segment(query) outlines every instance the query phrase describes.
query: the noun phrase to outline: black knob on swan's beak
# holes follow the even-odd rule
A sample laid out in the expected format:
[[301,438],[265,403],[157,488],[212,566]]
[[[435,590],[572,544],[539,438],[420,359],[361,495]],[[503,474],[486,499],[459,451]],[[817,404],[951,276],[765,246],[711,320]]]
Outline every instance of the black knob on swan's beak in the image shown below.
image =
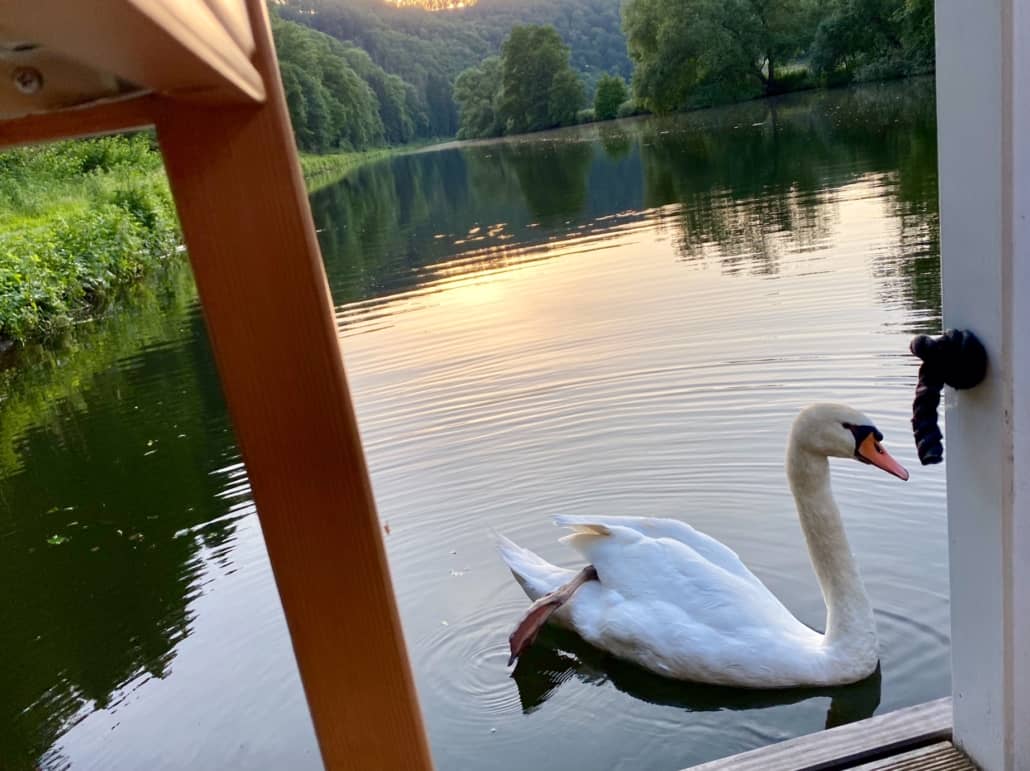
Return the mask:
[[913,339],[910,345],[910,351],[922,360],[913,405],[912,426],[919,459],[923,465],[940,463],[943,458],[942,434],[938,426],[937,410],[943,385],[948,385],[956,389],[969,389],[979,384],[985,377],[988,361],[986,350],[980,341],[972,332],[965,330],[948,330],[936,339],[923,334]]

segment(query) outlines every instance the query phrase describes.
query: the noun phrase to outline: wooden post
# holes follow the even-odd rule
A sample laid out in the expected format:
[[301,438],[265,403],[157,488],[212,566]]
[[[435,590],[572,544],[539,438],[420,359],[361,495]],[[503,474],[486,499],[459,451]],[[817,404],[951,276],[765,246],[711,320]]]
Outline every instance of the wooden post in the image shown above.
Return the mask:
[[1030,768],[1030,222],[1030,8],[1019,0],[948,0],[936,6],[938,114],[944,326],[971,329],[983,340],[992,360],[986,382],[978,388],[949,396],[946,443],[951,589],[954,739],[986,771],[1012,771]]
[[248,0],[257,49],[254,61],[268,89],[266,104],[216,107],[167,100],[155,120],[224,390],[243,455],[325,765],[331,769],[415,771],[432,767],[404,644],[358,430],[348,390],[329,293],[283,97],[263,0]]

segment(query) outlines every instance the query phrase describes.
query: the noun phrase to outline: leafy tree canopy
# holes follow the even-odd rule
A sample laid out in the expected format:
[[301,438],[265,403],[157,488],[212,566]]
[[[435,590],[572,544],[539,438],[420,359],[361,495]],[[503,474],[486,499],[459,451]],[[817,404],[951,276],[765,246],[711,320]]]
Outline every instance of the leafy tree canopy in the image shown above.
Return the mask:
[[461,105],[458,138],[487,137],[497,136],[503,133],[503,124],[500,116],[498,103],[502,80],[501,57],[494,56],[486,59],[479,65],[470,68],[461,73],[456,80],[453,91],[456,102]]
[[480,65],[466,70],[457,78],[454,93],[461,115],[459,136],[463,138],[532,131],[574,123],[578,112],[585,102],[584,87],[577,73],[571,67],[569,49],[553,27],[537,25],[516,26],[503,45],[501,56],[489,58]]
[[[453,136],[459,128],[456,104],[451,88],[460,73],[499,53],[501,45],[515,26],[532,23],[553,26],[569,47],[571,66],[581,74],[590,90],[604,72],[614,72],[628,78],[632,72],[620,21],[619,0],[480,0],[479,4],[456,12],[432,13],[417,7],[395,8],[379,0],[286,0],[275,7],[283,18],[317,29],[366,52],[375,64],[412,86],[414,102],[427,121],[425,129],[416,129],[416,136]],[[388,124],[385,133],[392,135]]]
[[619,107],[628,99],[628,91],[625,81],[619,76],[606,74],[599,79],[595,95],[594,108],[595,117],[599,120],[608,120],[617,117]]
[[[633,84],[636,100],[650,111],[667,112],[705,104],[779,93],[806,85],[893,77],[933,69],[933,0],[666,0],[628,0],[623,9],[623,24],[634,69]],[[810,68],[820,81],[808,80]]]
[[934,13],[933,0],[832,0],[816,30],[811,51],[811,64],[818,73],[829,75],[839,73],[841,80],[868,80],[931,71],[934,64]]
[[344,55],[344,46],[337,41],[301,26],[273,18],[273,31],[284,87],[298,146],[303,150],[314,152],[328,152],[338,150],[359,150],[384,142],[384,124],[379,112],[380,104],[371,87],[351,67]]

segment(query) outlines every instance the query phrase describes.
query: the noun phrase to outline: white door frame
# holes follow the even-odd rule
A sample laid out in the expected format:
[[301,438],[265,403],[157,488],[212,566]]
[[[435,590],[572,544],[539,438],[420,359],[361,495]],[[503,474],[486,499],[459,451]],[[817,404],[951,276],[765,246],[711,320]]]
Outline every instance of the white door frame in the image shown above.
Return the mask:
[[944,327],[971,329],[981,338],[991,358],[986,382],[970,391],[948,393],[946,452],[948,490],[954,726],[955,741],[986,771],[1030,770],[1030,0],[936,0],[937,94]]

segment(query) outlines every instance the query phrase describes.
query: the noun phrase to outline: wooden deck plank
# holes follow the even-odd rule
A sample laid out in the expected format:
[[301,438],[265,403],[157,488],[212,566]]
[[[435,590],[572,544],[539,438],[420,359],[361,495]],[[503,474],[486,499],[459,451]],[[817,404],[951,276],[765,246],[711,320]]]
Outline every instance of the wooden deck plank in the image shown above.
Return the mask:
[[976,766],[949,741],[942,741],[893,756],[853,767],[850,771],[976,771]]
[[952,709],[950,697],[892,712],[865,720],[797,738],[693,767],[690,771],[824,771],[847,768],[950,738]]

